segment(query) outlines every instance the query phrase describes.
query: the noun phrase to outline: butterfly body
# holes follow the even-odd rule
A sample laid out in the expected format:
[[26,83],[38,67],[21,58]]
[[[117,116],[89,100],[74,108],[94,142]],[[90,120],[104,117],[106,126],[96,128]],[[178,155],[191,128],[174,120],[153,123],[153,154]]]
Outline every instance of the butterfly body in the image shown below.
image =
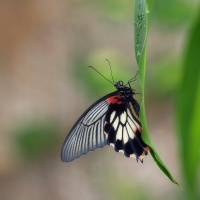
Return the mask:
[[139,119],[139,111],[140,107],[136,100],[132,97],[135,93],[133,89],[124,85],[122,81],[119,81],[114,83],[115,88],[118,90],[103,97],[90,106],[81,116],[77,121],[70,131],[64,142],[61,152],[61,157],[62,161],[67,162],[74,160],[82,155],[94,150],[98,148],[102,148],[106,145],[112,146],[116,152],[121,152],[127,157],[135,157],[137,161],[139,160],[143,163],[143,157],[147,154],[150,149],[143,141],[141,137],[142,130],[142,126]]

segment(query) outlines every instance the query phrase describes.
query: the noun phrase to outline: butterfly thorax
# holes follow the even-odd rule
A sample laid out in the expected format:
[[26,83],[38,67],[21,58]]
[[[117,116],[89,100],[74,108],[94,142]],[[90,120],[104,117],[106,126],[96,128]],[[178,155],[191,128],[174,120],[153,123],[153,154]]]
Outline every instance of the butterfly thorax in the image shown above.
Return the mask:
[[132,97],[133,94],[135,94],[133,90],[131,88],[124,85],[123,86],[123,82],[121,81],[117,81],[119,82],[115,82],[114,85],[116,88],[118,92],[121,96],[125,98]]

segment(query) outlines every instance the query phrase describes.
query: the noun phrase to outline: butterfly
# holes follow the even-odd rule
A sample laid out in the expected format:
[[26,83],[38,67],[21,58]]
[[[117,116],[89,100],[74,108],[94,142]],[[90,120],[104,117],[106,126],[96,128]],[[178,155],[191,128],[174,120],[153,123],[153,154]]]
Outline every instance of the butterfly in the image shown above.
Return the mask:
[[[139,113],[140,107],[137,101],[133,97],[134,94],[136,94],[130,85],[130,81],[124,85],[122,81],[114,82],[114,85],[117,90],[111,93],[106,95],[98,100],[89,107],[80,117],[74,125],[67,136],[63,144],[61,152],[61,158],[63,162],[68,162],[72,161],[80,156],[96,149],[104,147],[105,145],[109,145],[113,147],[116,152],[121,152],[127,157],[135,157],[137,161],[139,160],[143,163],[143,157],[148,154],[150,147],[145,144],[141,137],[142,130],[142,126],[139,117]],[[129,84],[129,87],[125,85]]]

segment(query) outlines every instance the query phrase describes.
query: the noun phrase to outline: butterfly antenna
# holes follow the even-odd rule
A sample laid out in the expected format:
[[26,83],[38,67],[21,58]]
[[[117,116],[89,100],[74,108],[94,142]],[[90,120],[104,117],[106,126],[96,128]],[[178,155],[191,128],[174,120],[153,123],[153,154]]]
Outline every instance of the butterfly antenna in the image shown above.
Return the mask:
[[130,86],[130,83],[138,79],[140,77],[137,77],[139,71],[137,71],[136,75],[127,82],[128,83],[124,85],[128,85],[129,84]]
[[93,69],[94,70],[105,79],[109,82],[113,84],[113,82],[112,82],[104,76],[98,71],[93,67],[92,66],[88,66],[88,67]]
[[112,72],[112,68],[109,60],[107,59],[105,60],[108,62],[110,69],[112,80],[114,84],[114,80]]

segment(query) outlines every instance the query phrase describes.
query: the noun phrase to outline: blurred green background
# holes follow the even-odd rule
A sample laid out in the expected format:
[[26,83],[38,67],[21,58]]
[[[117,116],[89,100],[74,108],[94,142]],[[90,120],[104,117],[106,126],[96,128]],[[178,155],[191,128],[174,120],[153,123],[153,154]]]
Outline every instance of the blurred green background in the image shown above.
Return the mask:
[[[200,47],[199,43],[200,29],[200,6],[198,0],[187,1],[183,0],[160,0],[156,2],[152,15],[147,45],[146,104],[147,121],[152,140],[157,151],[172,174],[182,186],[182,191],[162,174],[149,156],[145,157],[143,164],[137,162],[133,159],[128,159],[120,153],[115,153],[112,148],[106,147],[83,156],[70,163],[62,163],[60,159],[60,149],[67,134],[73,124],[86,108],[103,95],[113,91],[114,87],[87,66],[91,65],[111,80],[109,66],[105,59],[109,59],[111,63],[115,80],[122,80],[126,82],[136,74],[137,68],[134,56],[133,25],[133,11],[134,1],[105,0],[99,1],[85,0],[47,1],[40,0],[31,1],[15,0],[0,0],[0,104],[0,200],[65,199],[98,199],[112,200],[125,199],[147,200],[156,199],[196,199],[200,197],[199,190],[200,178],[199,161],[199,131],[200,67]],[[139,80],[131,85],[140,93]],[[140,95],[135,97],[140,101]],[[192,156],[194,151],[198,153]]]

